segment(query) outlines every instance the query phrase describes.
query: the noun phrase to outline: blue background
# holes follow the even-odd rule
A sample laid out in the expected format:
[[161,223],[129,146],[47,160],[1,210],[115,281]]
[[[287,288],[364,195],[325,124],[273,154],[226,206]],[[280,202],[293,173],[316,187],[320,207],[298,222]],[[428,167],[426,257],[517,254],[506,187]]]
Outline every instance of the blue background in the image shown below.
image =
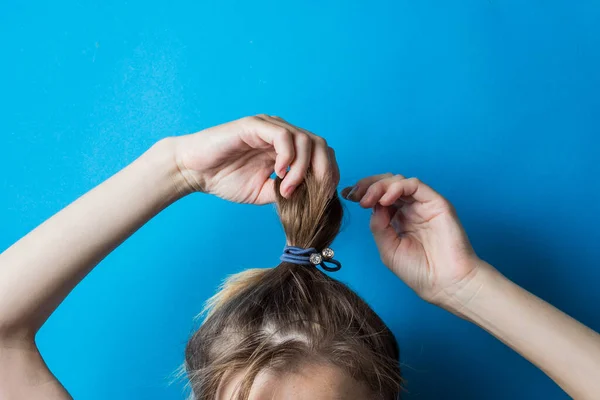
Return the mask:
[[[338,154],[344,186],[366,175],[391,171],[419,177],[447,196],[456,206],[479,255],[520,284],[595,329],[600,331],[599,252],[600,196],[598,159],[600,140],[600,8],[595,1],[355,1],[171,1],[5,2],[0,3],[0,171],[0,249],[4,249],[44,220],[127,164],[162,136],[187,133],[253,113],[274,113],[326,137]],[[243,269],[276,265],[284,238],[271,207],[240,206],[197,194],[176,203],[145,226],[99,265],[73,292],[43,328],[38,341],[47,363],[76,399],[181,399],[183,383],[169,384],[171,373],[180,365],[193,317],[224,276]],[[334,246],[346,266],[335,276],[350,284],[381,314],[400,340],[409,399],[567,399],[543,373],[480,329],[422,301],[381,265],[367,226],[369,213],[349,204],[346,226]],[[257,246],[265,250],[251,262],[242,253]],[[240,254],[232,254],[230,246],[239,246]]]

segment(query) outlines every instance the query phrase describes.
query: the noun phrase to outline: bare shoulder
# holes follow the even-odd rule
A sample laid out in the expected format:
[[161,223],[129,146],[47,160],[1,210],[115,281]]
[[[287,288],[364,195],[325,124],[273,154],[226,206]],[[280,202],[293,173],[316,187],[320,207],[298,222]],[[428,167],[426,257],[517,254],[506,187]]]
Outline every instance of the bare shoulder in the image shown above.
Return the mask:
[[60,382],[56,379],[47,366],[33,341],[13,340],[1,340],[0,345],[0,399],[35,399],[62,400],[73,400]]

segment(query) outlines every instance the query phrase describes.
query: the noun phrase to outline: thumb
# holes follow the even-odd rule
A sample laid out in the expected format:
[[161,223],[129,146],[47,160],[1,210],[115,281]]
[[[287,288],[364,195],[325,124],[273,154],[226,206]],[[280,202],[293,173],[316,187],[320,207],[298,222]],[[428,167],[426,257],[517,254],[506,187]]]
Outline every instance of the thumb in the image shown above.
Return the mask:
[[391,258],[391,254],[394,250],[399,239],[397,234],[391,223],[393,212],[392,207],[381,206],[379,203],[373,209],[370,221],[370,228],[375,240],[382,259],[386,264]]
[[258,205],[262,205],[269,204],[276,202],[277,198],[276,191],[278,189],[275,184],[275,179],[269,178],[263,184],[257,197],[254,201],[254,204]]

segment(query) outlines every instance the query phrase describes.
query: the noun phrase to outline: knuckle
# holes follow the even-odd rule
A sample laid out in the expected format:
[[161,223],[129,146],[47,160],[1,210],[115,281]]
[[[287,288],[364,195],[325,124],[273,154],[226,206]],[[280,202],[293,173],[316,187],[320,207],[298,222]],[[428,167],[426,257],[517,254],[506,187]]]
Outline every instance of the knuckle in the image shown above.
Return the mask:
[[380,256],[379,257],[381,262],[385,265],[390,265],[389,260],[390,262],[389,257],[386,253],[382,252],[380,252]]
[[440,205],[443,210],[450,211],[454,212],[454,207],[450,201],[442,197],[440,200]]
[[[374,234],[375,230],[375,224],[372,218],[371,218],[369,222],[369,227],[370,229]],[[380,253],[380,258],[382,261],[381,255]]]
[[288,183],[295,184],[299,182],[297,181],[301,181],[302,175],[301,171],[298,171],[298,168],[290,168],[290,170],[287,176],[286,177]]
[[323,138],[319,136],[315,136],[314,140],[316,144],[327,148],[328,146],[327,141]]
[[393,176],[395,177],[395,178],[399,180],[404,180],[405,178],[406,177],[401,174],[397,174]]
[[261,120],[260,119],[258,116],[246,116],[241,119],[242,122],[247,123],[254,123]]
[[383,183],[380,181],[378,181],[370,186],[367,190],[367,193],[371,194],[375,194],[383,190]]
[[310,139],[307,135],[303,134],[297,134],[296,139],[297,140],[299,144],[305,145],[309,143],[310,143]]
[[256,119],[257,118],[263,119],[269,117],[266,114],[262,113],[260,114],[255,115]]
[[281,161],[282,162],[287,165],[288,165],[293,161],[294,155],[292,151],[292,150],[287,149],[280,153],[280,157]]
[[362,191],[366,192],[366,189],[368,189],[367,183],[366,185],[364,178],[360,180],[356,181],[352,187],[360,188]]
[[279,150],[278,153],[278,161],[280,160],[288,164],[293,160],[294,156],[294,151],[293,147],[284,146],[284,147]]
[[278,126],[274,128],[275,130],[276,135],[283,137],[291,136],[291,132],[286,128]]
[[403,185],[402,181],[395,181],[389,185],[388,190],[390,192],[395,192],[401,190],[401,189],[403,186]]
[[371,177],[367,177],[360,179],[357,183],[357,185],[363,186],[369,183],[371,179]]

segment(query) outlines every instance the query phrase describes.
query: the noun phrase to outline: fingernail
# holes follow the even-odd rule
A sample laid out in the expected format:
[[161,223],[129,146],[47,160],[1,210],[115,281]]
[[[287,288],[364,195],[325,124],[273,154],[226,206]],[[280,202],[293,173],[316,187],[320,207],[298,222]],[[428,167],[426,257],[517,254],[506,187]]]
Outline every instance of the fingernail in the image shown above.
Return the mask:
[[354,185],[348,194],[347,194],[346,198],[350,200],[353,200],[353,198],[352,196],[356,193],[358,189],[358,185]]
[[286,192],[286,197],[289,197],[292,193],[296,187],[296,185],[291,185],[293,186],[290,186],[286,189],[285,194]]

